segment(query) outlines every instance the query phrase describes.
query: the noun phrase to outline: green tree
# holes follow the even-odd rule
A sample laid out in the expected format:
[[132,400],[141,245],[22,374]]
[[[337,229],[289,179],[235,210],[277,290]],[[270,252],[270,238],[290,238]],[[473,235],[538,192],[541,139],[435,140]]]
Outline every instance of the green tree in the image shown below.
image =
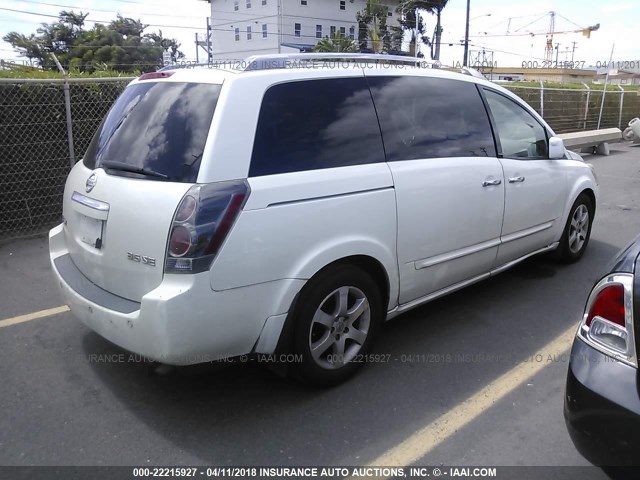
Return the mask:
[[32,34],[28,37],[17,32],[11,32],[3,37],[3,40],[9,43],[25,57],[29,59],[30,63],[33,64],[34,60],[38,61],[44,57],[46,53],[38,42],[34,34]]
[[107,69],[125,72],[144,71],[153,71],[162,65],[163,52],[169,52],[174,61],[184,57],[176,40],[162,37],[162,32],[143,34],[147,27],[138,20],[119,16],[107,25],[96,24],[90,29],[84,29],[87,13],[68,11],[60,11],[58,22],[50,24],[43,23],[36,33],[26,36],[13,31],[4,36],[3,40],[11,44],[18,53],[45,69],[57,69],[51,54],[55,54],[65,68],[74,69],[84,72],[93,72]]
[[[400,22],[404,30],[412,30],[413,49],[417,38],[431,47],[431,58],[439,61],[442,32],[441,19],[442,10],[446,7],[448,0],[403,0],[397,8],[397,12],[406,16]],[[436,26],[432,41],[426,34],[425,27],[420,19],[417,31],[415,27],[416,21],[416,9],[427,11],[428,13],[436,15]]]
[[353,40],[339,35],[335,35],[330,38],[326,36],[326,37],[319,41],[313,49],[313,52],[329,53],[332,52],[347,52],[352,53],[358,51],[358,46]]

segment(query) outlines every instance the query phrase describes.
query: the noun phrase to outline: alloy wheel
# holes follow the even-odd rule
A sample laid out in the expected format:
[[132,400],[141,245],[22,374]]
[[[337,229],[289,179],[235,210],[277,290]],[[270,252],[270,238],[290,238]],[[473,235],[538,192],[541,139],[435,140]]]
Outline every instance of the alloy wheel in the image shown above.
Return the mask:
[[589,225],[589,212],[587,206],[582,204],[575,209],[571,221],[568,242],[570,251],[575,254],[581,250],[586,241]]
[[371,324],[371,310],[369,302],[365,294],[359,288],[352,286],[342,286],[331,293],[323,300],[313,316],[309,333],[309,346],[312,357],[316,364],[323,368],[333,370],[338,369],[353,360],[360,351],[368,336]]

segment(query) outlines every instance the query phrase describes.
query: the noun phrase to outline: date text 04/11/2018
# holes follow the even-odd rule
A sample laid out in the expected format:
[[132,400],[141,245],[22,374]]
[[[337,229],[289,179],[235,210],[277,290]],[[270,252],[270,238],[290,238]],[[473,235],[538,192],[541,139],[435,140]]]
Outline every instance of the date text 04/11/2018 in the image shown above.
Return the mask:
[[540,61],[534,60],[532,61],[522,61],[521,68],[525,68],[534,69],[538,68],[543,69],[555,68],[572,69],[582,69],[586,67],[594,67],[600,69],[604,68],[621,70],[628,69],[640,69],[640,60],[610,61],[599,61],[595,62],[595,65],[586,65],[586,61]]
[[627,69],[640,69],[640,60],[626,60],[622,61],[596,61],[596,68],[605,68],[622,70]]

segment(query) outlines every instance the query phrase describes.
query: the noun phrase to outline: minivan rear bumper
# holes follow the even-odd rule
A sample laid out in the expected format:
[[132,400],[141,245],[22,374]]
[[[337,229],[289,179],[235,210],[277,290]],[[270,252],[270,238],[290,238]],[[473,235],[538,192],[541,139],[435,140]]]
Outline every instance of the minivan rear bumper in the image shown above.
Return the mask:
[[[283,317],[304,282],[300,280],[281,280],[217,292],[211,289],[209,271],[194,275],[165,274],[160,285],[142,297],[140,304],[117,296],[98,287],[85,277],[73,262],[65,245],[64,226],[60,224],[49,232],[50,258],[53,271],[64,298],[75,316],[87,326],[111,342],[131,352],[165,364],[184,365],[215,361],[249,353],[253,351],[268,318]],[[274,337],[272,328],[266,335]],[[268,322],[277,326],[279,322]]]

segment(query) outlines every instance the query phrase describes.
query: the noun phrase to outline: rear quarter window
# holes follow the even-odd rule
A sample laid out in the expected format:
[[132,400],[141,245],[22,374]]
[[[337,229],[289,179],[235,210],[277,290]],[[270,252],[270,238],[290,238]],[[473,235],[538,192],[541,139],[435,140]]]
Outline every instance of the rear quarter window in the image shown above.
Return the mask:
[[[84,157],[84,164],[89,168],[99,168],[102,162],[108,161],[124,163],[131,166],[148,169],[167,177],[169,181],[192,183],[196,181],[204,148],[222,85],[195,83],[161,82],[142,82],[128,87],[113,105],[94,136]],[[113,173],[128,175],[132,174],[118,171]]]
[[368,87],[364,77],[296,81],[272,86],[265,93],[260,111],[253,150],[249,175],[253,177],[266,175],[384,162],[384,151],[376,114]]

